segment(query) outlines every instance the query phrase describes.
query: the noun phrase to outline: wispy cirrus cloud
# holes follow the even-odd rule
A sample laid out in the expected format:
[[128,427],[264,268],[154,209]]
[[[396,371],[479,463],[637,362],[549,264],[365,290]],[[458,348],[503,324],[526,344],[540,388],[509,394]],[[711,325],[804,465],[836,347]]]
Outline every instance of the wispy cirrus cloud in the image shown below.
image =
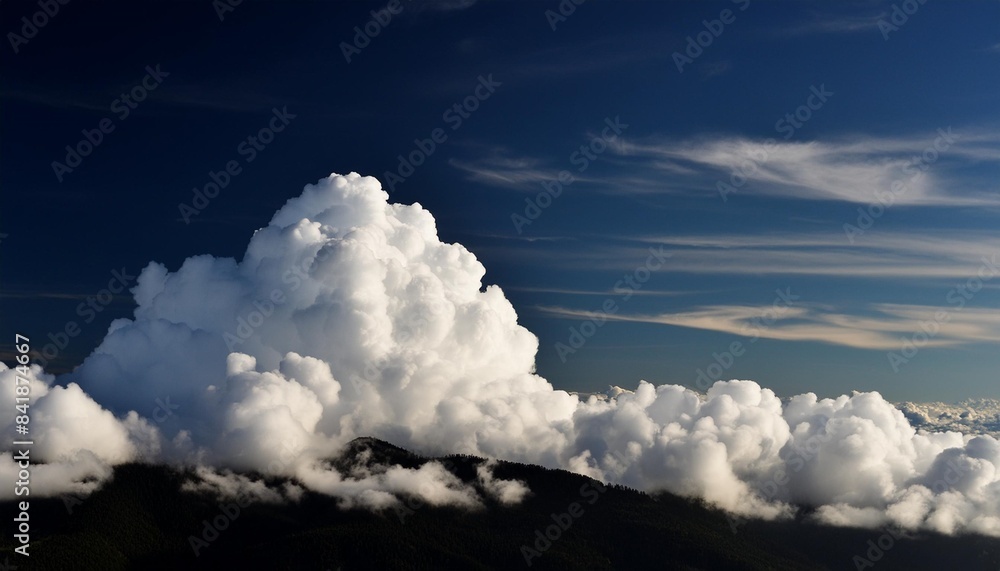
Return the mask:
[[[852,244],[841,231],[688,235],[605,236],[586,241],[541,244],[530,251],[517,250],[510,253],[522,263],[571,270],[629,270],[633,261],[647,255],[651,244],[670,257],[668,272],[700,275],[833,277],[838,279],[903,280],[909,283],[940,287],[952,280],[962,280],[974,275],[986,261],[1000,266],[1000,238],[989,231],[950,231],[932,230],[905,232],[885,230],[864,235]],[[503,247],[485,245],[476,249],[504,256]]]
[[801,142],[755,140],[739,136],[717,136],[691,140],[629,140],[623,144],[625,158],[618,161],[635,169],[645,168],[647,183],[641,187],[645,193],[656,187],[662,192],[693,192],[718,194],[718,182],[730,183],[733,173],[739,171],[747,182],[737,188],[739,194],[806,200],[830,200],[868,204],[876,201],[879,194],[889,192],[894,183],[903,184],[903,190],[894,192],[894,203],[907,205],[1000,206],[1000,191],[994,178],[987,179],[962,169],[1000,164],[1000,136],[988,133],[961,132],[948,127],[924,134],[905,137],[881,137],[861,136],[836,140]]
[[453,167],[464,172],[469,180],[491,185],[522,190],[531,185],[535,185],[543,181],[557,177],[558,171],[545,168],[540,160],[526,157],[516,157],[504,156],[497,151],[489,156],[477,159],[468,160],[450,159],[449,164]]
[[826,14],[817,14],[798,24],[785,27],[779,33],[790,35],[843,34],[857,33],[878,30],[878,21],[886,16],[885,12],[878,13],[858,14],[842,14],[838,15]]
[[702,74],[706,79],[723,75],[729,72],[732,68],[732,64],[728,59],[723,61],[708,63],[702,67]]
[[[549,287],[533,287],[505,286],[504,291],[519,291],[533,293],[548,293],[564,295],[585,296],[616,296],[621,295],[620,292],[616,292],[612,289],[600,290],[591,290],[567,288]],[[701,292],[673,290],[657,290],[638,289],[630,291],[630,295],[656,297],[672,297],[692,294]]]
[[[150,98],[163,108],[200,108],[216,111],[247,113],[266,111],[275,105],[290,104],[290,98],[257,92],[252,86],[244,87],[238,79],[229,78],[207,83],[195,84],[179,82],[172,82],[167,89],[157,91],[156,98]],[[0,98],[57,109],[79,109],[107,114],[115,98],[99,88],[82,88],[69,92],[57,86],[40,85],[5,85],[0,91]]]
[[925,279],[959,279],[973,275],[986,259],[995,264],[1000,263],[1000,239],[988,232],[927,231],[923,232],[884,232],[867,236],[852,245],[841,232],[788,233],[765,235],[743,234],[720,235],[656,236],[641,238],[642,242],[657,244],[672,255],[671,270],[694,273],[828,276],[879,279],[918,278]]
[[[465,173],[468,180],[489,185],[522,191],[538,192],[540,183],[558,180],[560,171],[569,170],[573,178],[573,184],[599,182],[598,180],[584,175],[569,163],[569,151],[566,159],[560,164],[533,157],[515,155],[506,149],[497,147],[489,150],[475,158],[467,159],[449,159],[449,165]],[[616,150],[616,145],[611,145],[609,149]]]
[[403,3],[407,8],[402,12],[404,15],[408,13],[412,14],[421,15],[428,12],[433,13],[445,14],[461,12],[490,2],[492,0],[409,0]]
[[[26,300],[45,299],[79,300],[83,300],[94,297],[95,293],[73,293],[55,292],[33,291],[7,291],[5,292],[0,292],[0,299],[22,299]],[[114,301],[132,301],[132,296],[128,294],[112,294],[110,298]]]
[[[941,307],[919,305],[871,304],[865,312],[844,313],[816,304],[797,304],[772,313],[772,306],[734,305],[720,305],[702,306],[679,312],[652,314],[600,314],[587,310],[542,306],[537,309],[552,317],[571,319],[598,318],[621,322],[650,323],[722,332],[736,335],[788,341],[809,341],[861,349],[882,350],[900,349],[901,338],[921,330],[921,324],[932,320],[943,311]],[[947,320],[938,324],[940,330],[923,345],[929,347],[950,347],[969,344],[1000,341],[1000,308],[980,308],[949,312]],[[770,311],[774,321],[762,322],[762,316],[768,316]]]

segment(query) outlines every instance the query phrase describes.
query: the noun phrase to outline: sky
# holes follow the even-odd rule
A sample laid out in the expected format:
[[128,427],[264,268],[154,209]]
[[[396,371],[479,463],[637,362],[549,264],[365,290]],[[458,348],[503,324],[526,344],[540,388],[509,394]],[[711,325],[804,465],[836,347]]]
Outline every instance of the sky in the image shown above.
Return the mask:
[[[398,3],[241,3],[67,4],[32,33],[21,20],[39,10],[34,3],[4,2],[0,11],[7,45],[0,49],[0,306],[4,357],[12,353],[14,331],[55,344],[70,323],[80,330],[48,359],[50,372],[71,371],[100,343],[112,321],[135,308],[126,289],[152,259],[173,270],[196,254],[240,257],[249,237],[304,186],[336,172],[376,176],[395,203],[419,203],[434,215],[441,240],[465,245],[486,267],[485,283],[500,285],[524,326],[538,337],[537,371],[559,389],[597,392],[612,384],[634,389],[640,379],[700,388],[699,377],[752,379],[782,396],[876,390],[892,401],[998,397],[1000,321],[1000,196],[997,192],[1000,39],[998,2],[665,2],[403,2]],[[212,183],[224,185],[211,199],[197,197]]]
[[[476,506],[481,498],[441,466],[342,474],[327,463],[356,437],[375,437],[426,455],[463,453],[559,468],[640,489],[698,497],[737,514],[787,518],[801,505],[820,523],[1000,535],[997,498],[1000,448],[992,432],[996,402],[977,405],[975,429],[962,433],[927,421],[935,406],[894,406],[892,402],[998,398],[1000,258],[997,119],[1000,3],[992,2],[539,2],[472,0],[357,2],[207,2],[81,3],[3,2],[0,98],[0,313],[4,332],[0,384],[28,385],[31,426],[15,407],[16,391],[0,391],[0,428],[39,437],[33,452],[39,494],[90,493],[121,463],[140,460],[196,467],[195,485],[220,492],[256,489],[262,501],[296,501],[306,489],[339,497],[345,507],[388,508],[409,494],[438,505]],[[486,465],[479,487],[516,502],[528,489],[495,478]],[[17,335],[29,338],[33,367],[13,368]],[[13,448],[0,449],[0,479],[18,477]],[[232,470],[285,476],[288,484],[276,489]]]

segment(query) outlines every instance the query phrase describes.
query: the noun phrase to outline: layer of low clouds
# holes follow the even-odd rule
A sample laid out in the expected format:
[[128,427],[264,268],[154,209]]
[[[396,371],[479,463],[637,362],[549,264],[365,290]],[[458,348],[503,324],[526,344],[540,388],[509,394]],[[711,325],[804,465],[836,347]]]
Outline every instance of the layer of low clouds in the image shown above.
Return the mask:
[[[392,204],[376,179],[354,174],[324,178],[287,203],[252,237],[242,260],[196,255],[175,269],[150,262],[132,290],[137,306],[133,318],[113,321],[103,342],[72,374],[56,379],[35,367],[21,375],[32,386],[37,468],[32,494],[86,493],[110,475],[110,466],[137,460],[195,466],[201,476],[188,487],[224,494],[251,494],[263,501],[294,501],[306,490],[333,495],[346,507],[389,508],[410,494],[434,505],[480,506],[485,493],[504,503],[518,502],[529,492],[522,483],[499,480],[482,464],[475,487],[461,483],[440,463],[417,468],[362,466],[341,473],[330,461],[355,437],[373,436],[425,454],[465,453],[561,468],[646,490],[663,490],[699,498],[736,513],[773,518],[793,514],[798,504],[816,507],[818,520],[837,524],[874,525],[895,522],[905,528],[1000,535],[1000,443],[988,436],[918,432],[902,413],[876,393],[859,393],[823,400],[808,392],[785,401],[752,381],[717,382],[703,395],[679,386],[639,383],[635,391],[584,399],[558,390],[534,372],[538,339],[519,324],[515,310],[498,286],[483,285],[484,267],[464,246],[440,242],[433,216],[419,205]],[[0,428],[13,433],[15,371],[1,366]],[[266,488],[244,474],[252,471],[283,477],[288,483],[280,489]],[[17,468],[10,453],[0,456],[0,476],[13,482]],[[905,316],[912,308],[883,308]]]

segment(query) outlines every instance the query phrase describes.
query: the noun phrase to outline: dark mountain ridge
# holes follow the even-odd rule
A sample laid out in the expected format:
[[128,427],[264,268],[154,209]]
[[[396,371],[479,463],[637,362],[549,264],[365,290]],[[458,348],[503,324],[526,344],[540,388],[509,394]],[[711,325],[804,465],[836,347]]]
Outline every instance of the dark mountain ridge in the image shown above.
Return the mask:
[[[22,569],[317,569],[679,569],[992,569],[1000,569],[1000,540],[978,536],[951,537],[928,533],[899,535],[896,531],[824,527],[801,521],[768,522],[747,520],[735,526],[727,515],[700,502],[664,493],[651,495],[620,486],[606,485],[573,473],[511,462],[498,461],[493,471],[497,478],[522,480],[532,492],[520,505],[504,506],[486,496],[476,478],[476,467],[486,460],[462,454],[428,459],[372,437],[351,441],[343,455],[330,463],[343,473],[356,466],[395,465],[415,467],[438,459],[456,476],[479,490],[486,506],[479,510],[427,506],[406,497],[403,508],[374,513],[359,509],[341,509],[334,498],[307,491],[298,503],[241,505],[206,494],[180,490],[194,472],[163,466],[129,464],[116,467],[114,479],[90,496],[31,499],[32,540],[30,561],[15,553],[11,519],[0,543],[0,563],[5,558]],[[16,514],[14,502],[3,502],[7,514]]]

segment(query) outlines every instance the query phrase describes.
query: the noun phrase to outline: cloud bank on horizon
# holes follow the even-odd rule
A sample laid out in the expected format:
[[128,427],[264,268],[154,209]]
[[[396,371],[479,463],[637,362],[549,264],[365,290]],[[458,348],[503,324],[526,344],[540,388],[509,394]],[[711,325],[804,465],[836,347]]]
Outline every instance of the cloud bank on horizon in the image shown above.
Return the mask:
[[[353,174],[326,177],[286,203],[250,241],[242,261],[205,255],[188,258],[176,272],[150,262],[132,290],[137,304],[133,319],[114,320],[100,346],[72,373],[58,378],[32,367],[34,453],[47,464],[36,466],[32,483],[35,494],[88,493],[110,476],[113,465],[136,460],[196,466],[200,480],[190,487],[226,494],[250,491],[263,501],[295,501],[305,489],[335,496],[347,507],[387,508],[398,504],[400,496],[417,496],[434,505],[480,506],[481,496],[437,463],[414,469],[385,466],[340,473],[328,463],[353,438],[371,435],[426,454],[465,453],[560,468],[649,491],[664,490],[704,500],[738,514],[772,518],[793,514],[796,504],[817,507],[815,518],[830,524],[873,526],[894,523],[904,528],[1000,535],[1000,443],[990,435],[916,431],[903,413],[876,393],[858,393],[824,400],[809,392],[784,401],[752,381],[716,382],[704,396],[680,386],[640,382],[636,390],[607,399],[581,398],[559,390],[534,372],[538,338],[517,323],[517,314],[498,286],[483,286],[484,267],[464,246],[440,242],[432,215],[419,205],[392,204],[376,179]],[[487,464],[479,470],[480,489],[504,503],[516,503],[528,492],[522,483],[496,479]],[[13,390],[0,392],[0,426],[14,429]],[[289,483],[279,490],[231,470],[283,476]],[[0,474],[13,480],[18,468],[10,452],[0,456]],[[0,364],[0,383],[14,385],[14,371]]]

